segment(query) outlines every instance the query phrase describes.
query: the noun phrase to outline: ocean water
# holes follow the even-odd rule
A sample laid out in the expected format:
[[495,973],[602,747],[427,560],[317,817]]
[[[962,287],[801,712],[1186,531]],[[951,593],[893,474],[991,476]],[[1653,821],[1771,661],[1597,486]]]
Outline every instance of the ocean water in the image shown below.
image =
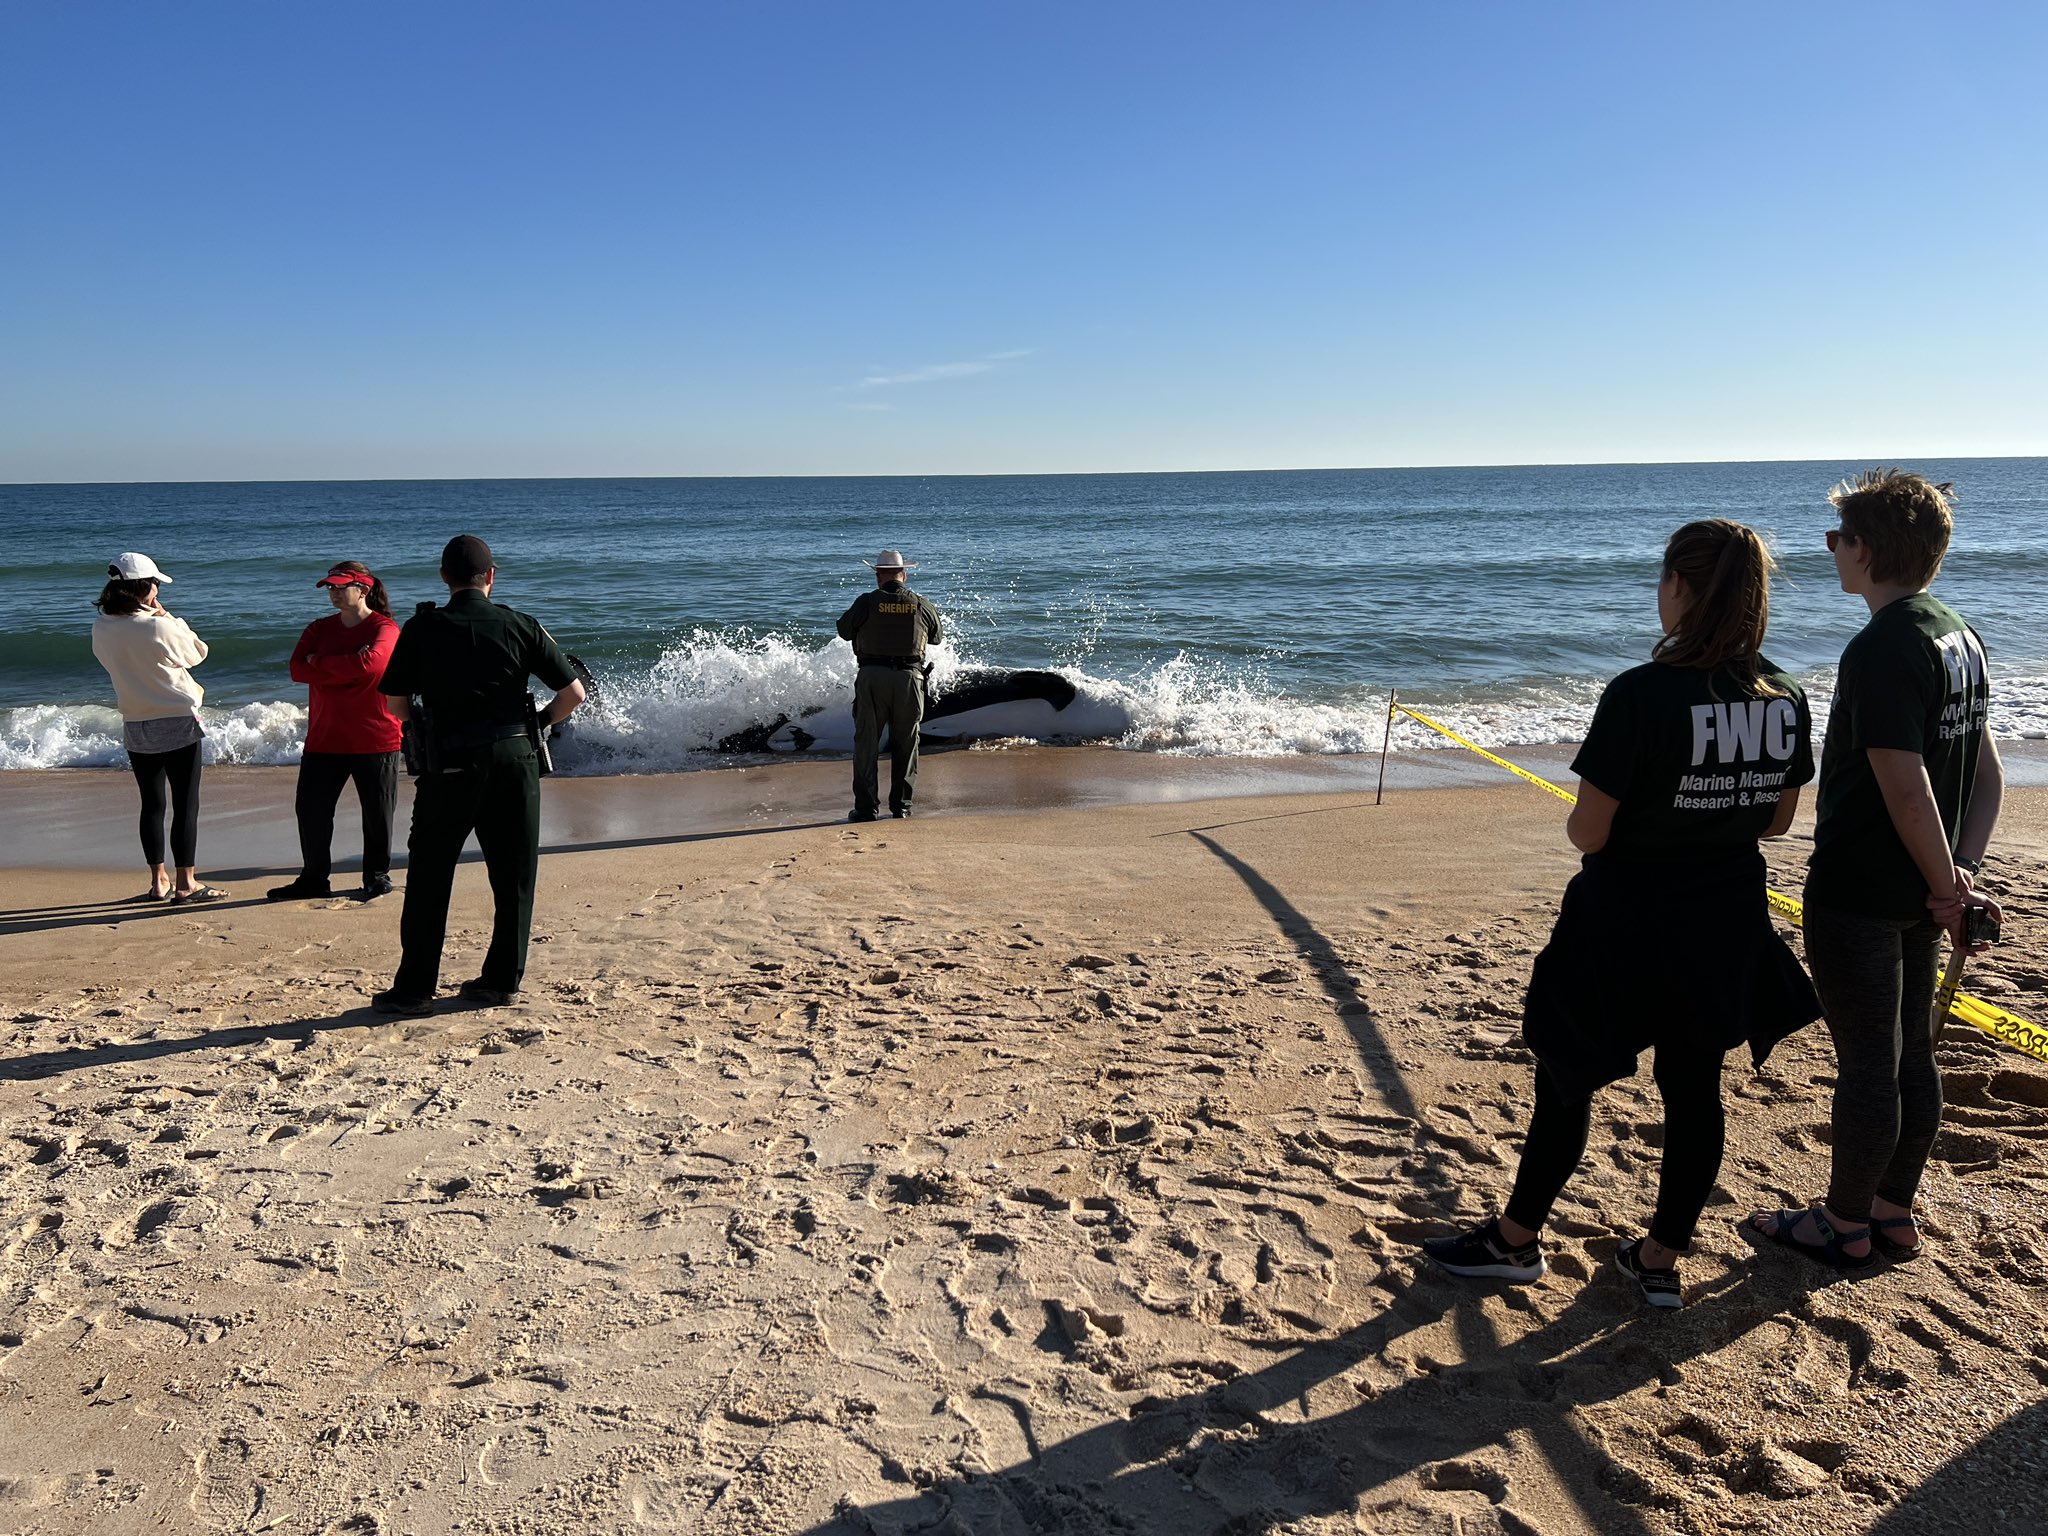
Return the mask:
[[[1656,637],[1655,588],[1663,539],[1694,516],[1736,516],[1773,537],[1782,563],[1768,651],[1807,682],[1823,716],[1835,660],[1865,611],[1837,589],[1824,541],[1827,487],[1862,463],[1719,464],[1065,476],[0,486],[0,588],[8,605],[0,680],[0,769],[96,766],[122,762],[111,688],[89,651],[91,604],[114,552],[146,551],[177,579],[165,598],[210,643],[205,717],[216,761],[295,762],[305,713],[284,661],[302,625],[331,611],[312,583],[335,559],[364,559],[386,579],[397,615],[443,593],[433,575],[440,545],[455,532],[481,533],[498,554],[498,599],[537,615],[599,678],[603,708],[584,712],[563,765],[571,773],[646,772],[717,765],[717,741],[746,726],[850,698],[853,661],[832,623],[872,578],[859,561],[883,546],[903,547],[950,626],[936,681],[962,666],[1049,667],[1130,709],[1129,751],[1250,757],[1378,751],[1388,690],[1492,747],[1576,740],[1607,677],[1645,658]],[[1958,487],[1958,534],[1937,591],[1973,620],[1996,667],[1993,727],[2003,738],[2048,738],[2048,459],[1914,462]],[[1441,739],[1404,720],[1396,750],[1435,750]]]

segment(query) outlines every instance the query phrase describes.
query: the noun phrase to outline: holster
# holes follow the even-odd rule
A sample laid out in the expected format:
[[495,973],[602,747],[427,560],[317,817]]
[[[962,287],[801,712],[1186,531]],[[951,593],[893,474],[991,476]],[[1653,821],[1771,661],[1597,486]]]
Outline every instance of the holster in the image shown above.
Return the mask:
[[406,773],[414,777],[438,773],[443,766],[442,756],[434,728],[431,709],[420,699],[415,697],[410,700],[409,718],[402,723],[401,750]]

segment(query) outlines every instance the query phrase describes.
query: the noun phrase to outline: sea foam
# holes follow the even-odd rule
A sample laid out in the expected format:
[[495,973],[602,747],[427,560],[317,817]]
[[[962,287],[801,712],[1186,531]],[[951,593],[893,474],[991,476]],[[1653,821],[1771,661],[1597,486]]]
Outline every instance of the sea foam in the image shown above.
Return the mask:
[[[704,629],[677,640],[647,668],[597,666],[597,699],[578,712],[555,754],[560,771],[581,775],[683,771],[730,762],[718,743],[751,727],[820,710],[849,708],[857,664],[843,640],[817,647],[782,634]],[[1219,663],[1183,651],[1120,679],[1093,675],[1080,666],[1056,667],[1087,699],[1119,704],[1133,723],[1112,745],[1125,750],[1200,757],[1245,758],[1378,752],[1386,730],[1387,694],[1363,688],[1316,701],[1289,696],[1255,665]],[[1562,678],[1539,683],[1503,684],[1401,693],[1401,700],[1483,746],[1498,749],[1580,740],[1602,689],[1601,680]],[[0,710],[0,769],[125,766],[119,714],[105,704],[47,704]],[[300,702],[267,701],[202,712],[208,762],[273,766],[298,762],[307,713]],[[2048,676],[1999,677],[1991,717],[2004,739],[2048,740]],[[949,642],[934,649],[934,688],[941,693],[962,670],[992,664]],[[1407,717],[1397,717],[1390,740],[1395,752],[1450,748],[1453,744]],[[1825,728],[1834,672],[1822,669],[1804,680],[1813,704],[1816,744]]]

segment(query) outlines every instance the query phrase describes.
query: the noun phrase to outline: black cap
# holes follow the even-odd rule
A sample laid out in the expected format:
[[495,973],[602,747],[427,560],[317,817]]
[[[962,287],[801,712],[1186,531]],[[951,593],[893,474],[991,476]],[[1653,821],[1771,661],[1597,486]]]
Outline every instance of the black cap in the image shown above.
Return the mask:
[[472,535],[462,535],[450,540],[442,551],[440,569],[445,577],[458,582],[472,581],[485,575],[494,568],[494,559],[489,546],[483,539]]

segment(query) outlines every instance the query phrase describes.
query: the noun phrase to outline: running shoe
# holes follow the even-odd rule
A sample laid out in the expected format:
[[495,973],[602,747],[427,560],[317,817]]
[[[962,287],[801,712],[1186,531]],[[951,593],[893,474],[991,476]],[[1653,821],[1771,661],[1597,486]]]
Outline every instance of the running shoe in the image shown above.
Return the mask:
[[1515,1248],[1502,1237],[1496,1219],[1490,1219],[1455,1236],[1425,1240],[1423,1250],[1436,1265],[1452,1274],[1470,1278],[1493,1278],[1525,1283],[1540,1279],[1548,1270],[1537,1240]]
[[1618,1248],[1615,1255],[1616,1268],[1636,1282],[1649,1306],[1676,1310],[1683,1306],[1682,1286],[1676,1268],[1654,1268],[1645,1266],[1641,1260],[1642,1239]]

